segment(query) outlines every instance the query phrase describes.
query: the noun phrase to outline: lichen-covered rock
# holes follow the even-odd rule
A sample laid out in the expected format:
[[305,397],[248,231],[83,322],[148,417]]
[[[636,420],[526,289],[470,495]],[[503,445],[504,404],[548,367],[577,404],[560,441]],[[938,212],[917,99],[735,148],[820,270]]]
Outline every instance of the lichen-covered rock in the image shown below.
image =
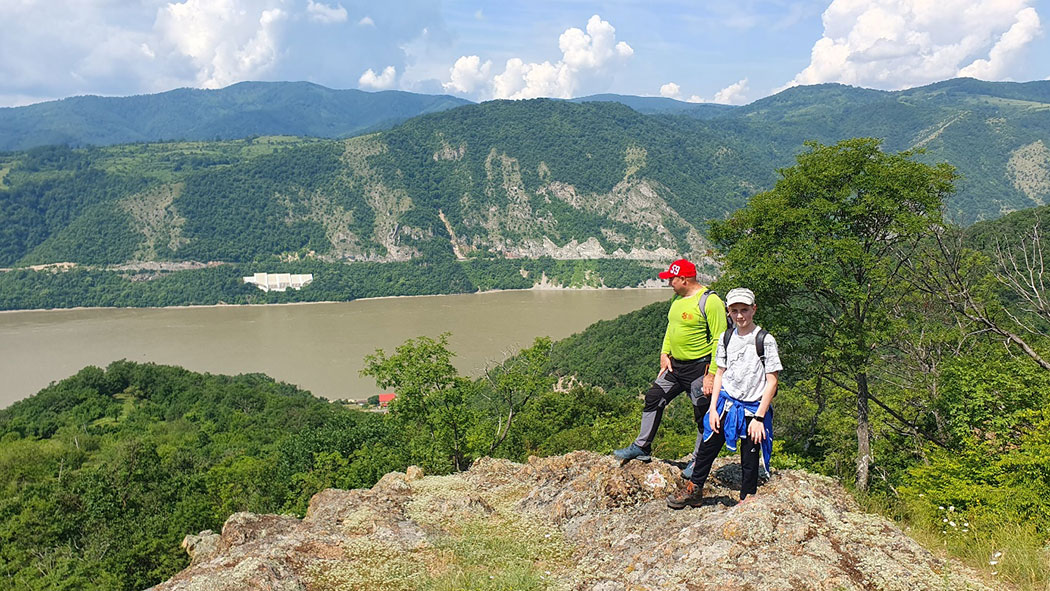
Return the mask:
[[798,471],[779,471],[747,503],[738,503],[739,469],[731,458],[718,460],[704,493],[708,500],[702,507],[671,512],[664,499],[682,485],[678,464],[663,462],[621,464],[611,457],[577,451],[563,457],[532,458],[525,464],[484,458],[464,474],[425,477],[417,470],[388,474],[370,490],[326,490],[314,496],[305,518],[237,513],[226,522],[221,537],[206,531],[183,542],[193,558],[192,566],[153,590],[182,591],[242,589],[325,591],[360,589],[416,590],[443,576],[463,586],[471,573],[492,577],[513,570],[509,589],[524,575],[544,588],[597,591],[658,590],[894,590],[993,589],[974,572],[930,554],[884,518],[862,512],[846,491],[830,479]]

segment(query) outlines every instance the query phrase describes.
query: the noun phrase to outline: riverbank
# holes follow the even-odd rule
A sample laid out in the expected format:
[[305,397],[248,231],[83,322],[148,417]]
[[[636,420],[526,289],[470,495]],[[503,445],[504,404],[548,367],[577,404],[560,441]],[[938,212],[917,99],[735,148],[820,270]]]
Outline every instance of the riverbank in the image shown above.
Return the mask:
[[[478,293],[493,291],[541,289],[619,288],[648,286],[659,270],[651,263],[617,260],[515,260],[486,260],[392,263],[329,264],[312,261],[294,263],[228,264],[173,272],[161,277],[145,280],[116,271],[75,268],[56,272],[19,270],[0,274],[0,310],[17,311],[66,309],[157,308],[351,301],[384,297]],[[243,278],[261,269],[267,272],[312,274],[315,281],[299,290],[265,292],[244,283]]]
[[125,307],[113,306],[83,306],[64,308],[42,308],[7,310],[0,310],[0,315],[17,313],[99,310],[169,310],[192,309],[298,306],[346,303],[358,301],[386,300],[408,298],[427,298],[463,295],[481,295],[510,292],[549,291],[625,291],[667,289],[666,283],[658,280],[651,280],[642,285],[629,287],[595,287],[589,286],[571,287],[537,284],[530,288],[510,289],[495,289],[462,293],[440,294],[398,295],[368,297],[349,300],[337,300],[259,303],[229,303],[164,306],[129,306]]

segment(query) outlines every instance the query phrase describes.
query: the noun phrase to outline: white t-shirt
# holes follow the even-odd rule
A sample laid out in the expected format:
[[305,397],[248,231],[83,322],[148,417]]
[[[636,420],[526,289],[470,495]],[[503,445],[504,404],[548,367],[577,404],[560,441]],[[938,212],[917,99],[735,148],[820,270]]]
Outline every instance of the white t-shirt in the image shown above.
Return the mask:
[[728,353],[724,345],[724,332],[718,339],[716,358],[717,366],[725,369],[722,378],[722,388],[731,396],[743,402],[751,402],[760,401],[766,385],[766,374],[776,372],[783,369],[779,356],[776,342],[773,336],[767,333],[764,342],[765,363],[764,367],[756,349],[755,340],[761,329],[757,324],[750,333],[742,336],[733,329],[734,333],[729,343]]

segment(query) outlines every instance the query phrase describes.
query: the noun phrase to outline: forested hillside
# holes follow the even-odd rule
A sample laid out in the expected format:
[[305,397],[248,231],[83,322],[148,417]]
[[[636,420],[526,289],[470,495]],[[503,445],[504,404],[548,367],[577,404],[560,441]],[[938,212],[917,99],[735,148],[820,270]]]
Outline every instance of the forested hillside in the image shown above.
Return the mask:
[[307,82],[242,82],[219,90],[179,89],[157,94],[126,97],[82,96],[12,108],[0,108],[0,150],[21,150],[51,144],[78,146],[181,140],[208,141],[266,135],[287,135],[338,138],[391,127],[414,116],[471,103],[452,96],[424,95],[398,91],[368,92],[357,90],[335,90]]
[[342,263],[553,258],[557,260],[612,259],[665,262],[683,254],[711,264],[707,222],[724,218],[774,182],[776,168],[789,165],[810,139],[829,144],[849,137],[881,137],[885,151],[921,148],[920,162],[946,162],[956,168],[955,192],[945,204],[947,218],[964,225],[1042,203],[1050,194],[1050,81],[1018,84],[954,80],[908,91],[884,92],[833,85],[794,88],[740,108],[646,115],[603,97],[580,103],[553,100],[493,101],[416,117],[389,131],[342,140],[266,137],[220,142],[176,142],[75,149],[58,146],[0,154],[0,267],[72,262],[99,273],[103,268],[142,269],[145,263]]

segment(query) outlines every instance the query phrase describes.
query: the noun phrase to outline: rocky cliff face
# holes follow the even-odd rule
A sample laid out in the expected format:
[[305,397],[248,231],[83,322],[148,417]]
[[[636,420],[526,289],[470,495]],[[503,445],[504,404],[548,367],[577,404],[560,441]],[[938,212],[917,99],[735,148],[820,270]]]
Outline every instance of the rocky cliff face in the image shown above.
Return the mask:
[[426,478],[416,469],[388,474],[370,490],[326,490],[315,495],[305,518],[239,513],[230,517],[220,534],[204,532],[183,542],[193,560],[190,567],[151,591],[302,590],[459,588],[558,589],[609,591],[652,589],[689,590],[982,590],[995,588],[975,573],[933,556],[884,518],[863,513],[848,494],[832,480],[798,471],[779,470],[752,501],[738,505],[739,467],[729,458],[719,459],[704,494],[710,499],[702,508],[670,511],[663,499],[684,483],[675,464],[659,462],[621,466],[613,458],[579,451],[565,456],[531,460],[523,465],[501,460],[480,459],[466,474]]

